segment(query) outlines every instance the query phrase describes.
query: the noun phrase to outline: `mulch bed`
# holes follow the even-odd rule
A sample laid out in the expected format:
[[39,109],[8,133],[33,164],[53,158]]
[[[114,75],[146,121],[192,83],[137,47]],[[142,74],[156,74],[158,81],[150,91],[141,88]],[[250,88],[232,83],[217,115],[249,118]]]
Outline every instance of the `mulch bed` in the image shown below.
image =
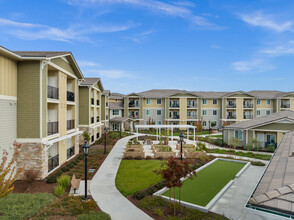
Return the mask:
[[56,185],[56,183],[51,184],[47,183],[44,181],[35,181],[31,183],[30,183],[27,181],[18,180],[14,182],[14,188],[13,193],[51,193],[53,194],[54,192],[54,188]]

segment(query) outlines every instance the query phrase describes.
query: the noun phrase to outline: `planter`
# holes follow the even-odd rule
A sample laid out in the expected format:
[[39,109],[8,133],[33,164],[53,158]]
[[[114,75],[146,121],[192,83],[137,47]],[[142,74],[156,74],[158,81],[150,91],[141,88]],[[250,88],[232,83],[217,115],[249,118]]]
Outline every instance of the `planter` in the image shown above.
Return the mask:
[[[131,148],[127,147],[129,148],[125,148],[125,152],[142,152],[144,151],[143,148]],[[132,151],[130,151],[130,150],[131,150]]]
[[[196,146],[192,144],[183,144],[183,149],[187,148],[185,149],[194,148],[196,147]],[[179,150],[181,149],[181,144],[176,144],[176,149]]]
[[134,151],[132,152],[124,152],[124,157],[134,157],[132,158],[136,157],[140,157],[145,158],[145,154],[142,150],[142,152]]
[[129,148],[143,148],[143,145],[141,144],[137,145],[133,145],[135,144],[129,145],[127,143],[126,147]]
[[167,158],[172,157],[170,156],[176,157],[176,152],[160,152],[156,150],[152,151],[154,152],[154,156],[155,158],[158,157]]
[[206,151],[194,151],[184,150],[184,154],[185,158],[196,158],[203,157],[207,156],[207,155]]

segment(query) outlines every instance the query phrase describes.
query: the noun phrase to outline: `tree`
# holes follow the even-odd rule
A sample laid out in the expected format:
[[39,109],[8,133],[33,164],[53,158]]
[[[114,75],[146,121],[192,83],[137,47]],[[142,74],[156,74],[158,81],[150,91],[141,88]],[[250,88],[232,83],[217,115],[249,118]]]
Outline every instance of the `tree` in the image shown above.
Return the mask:
[[14,182],[17,178],[20,172],[22,172],[23,168],[16,169],[15,165],[16,165],[17,158],[19,154],[19,150],[21,145],[14,144],[15,147],[13,155],[11,160],[7,165],[6,163],[8,159],[8,152],[5,150],[3,150],[3,154],[2,161],[0,165],[0,198],[2,198],[8,195],[14,188],[13,184]]
[[90,133],[89,135],[88,131],[84,131],[82,135],[83,135],[84,140],[88,142],[90,141]]
[[252,146],[252,151],[254,151],[254,150],[255,145],[258,151],[259,143],[258,139],[254,138],[252,138],[250,142],[250,143]]
[[241,142],[240,139],[233,137],[229,139],[228,144],[234,148],[235,150],[236,147],[240,147],[241,146]]
[[170,157],[167,162],[163,162],[163,163],[160,168],[154,171],[156,174],[161,175],[163,179],[167,181],[166,187],[169,188],[169,193],[170,191],[169,197],[170,207],[171,205],[171,188],[175,189],[174,190],[174,215],[176,214],[176,210],[175,205],[176,205],[175,198],[175,191],[176,187],[179,187],[179,204],[180,206],[181,196],[181,189],[183,182],[182,184],[181,178],[184,177],[188,176],[188,178],[192,179],[194,174],[196,176],[196,172],[191,167],[189,162],[185,161],[180,161],[174,157]]
[[203,130],[203,118],[202,116],[200,120],[199,118],[199,120],[195,122],[195,126],[197,127],[197,131],[200,132]]
[[212,121],[211,123],[211,127],[215,127],[217,123],[216,121]]

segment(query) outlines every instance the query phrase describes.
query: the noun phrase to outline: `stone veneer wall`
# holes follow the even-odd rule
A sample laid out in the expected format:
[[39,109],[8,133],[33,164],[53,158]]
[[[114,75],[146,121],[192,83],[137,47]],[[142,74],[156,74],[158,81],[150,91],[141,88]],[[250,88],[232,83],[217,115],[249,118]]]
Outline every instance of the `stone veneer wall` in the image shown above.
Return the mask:
[[[24,170],[32,169],[39,170],[40,172],[40,179],[44,179],[47,176],[48,172],[48,159],[47,161],[48,156],[46,150],[46,146],[41,143],[18,143],[16,144],[21,144],[19,155],[17,159],[17,168],[24,168]],[[24,179],[24,172],[22,172],[19,177],[19,179]]]

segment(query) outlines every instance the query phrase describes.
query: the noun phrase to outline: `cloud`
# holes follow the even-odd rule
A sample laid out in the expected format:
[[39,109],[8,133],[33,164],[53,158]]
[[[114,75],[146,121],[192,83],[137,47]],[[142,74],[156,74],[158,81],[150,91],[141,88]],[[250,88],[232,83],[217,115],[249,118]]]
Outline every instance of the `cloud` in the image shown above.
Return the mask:
[[122,37],[125,39],[130,40],[136,43],[142,43],[148,39],[151,34],[155,32],[154,30],[148,30],[143,32],[142,32],[138,34],[132,35],[134,36],[130,36]]
[[273,15],[266,15],[264,14],[260,11],[249,14],[240,14],[240,19],[249,24],[256,27],[262,27],[278,32],[293,31],[293,22],[291,21],[276,21]]
[[167,3],[156,0],[67,0],[68,4],[72,5],[76,5],[87,6],[89,7],[96,3],[103,4],[126,4],[135,6],[143,8],[150,11],[156,12],[167,15],[176,17],[180,17],[188,20],[194,24],[212,29],[219,29],[220,27],[210,22],[205,18],[200,16],[196,16],[188,7],[193,6],[193,3],[188,1],[177,1],[172,4]]
[[272,56],[276,56],[289,55],[294,54],[294,42],[292,41],[290,41],[283,44],[284,45],[279,45],[272,48],[269,48],[260,50],[260,53],[266,54]]
[[4,26],[8,29],[1,31],[3,32],[5,31],[10,34],[21,39],[30,40],[44,39],[58,41],[70,42],[74,40],[79,41],[90,41],[88,36],[92,34],[103,33],[109,33],[125,31],[136,27],[140,25],[131,23],[120,25],[103,24],[99,25],[86,25],[76,24],[63,29],[49,26],[40,24],[28,23],[18,22],[2,18],[0,18],[0,26]]
[[110,70],[89,70],[88,72],[92,74],[97,74],[102,77],[113,79],[131,78],[135,78],[134,77],[132,74],[125,72],[127,71],[119,70],[112,69]]
[[271,64],[268,64],[265,60],[261,59],[252,59],[254,60],[244,61],[239,61],[232,63],[232,66],[235,71],[242,72],[265,72],[270,70],[274,68]]
[[77,62],[80,67],[100,67],[101,65],[91,61],[82,60],[80,60],[78,61]]

